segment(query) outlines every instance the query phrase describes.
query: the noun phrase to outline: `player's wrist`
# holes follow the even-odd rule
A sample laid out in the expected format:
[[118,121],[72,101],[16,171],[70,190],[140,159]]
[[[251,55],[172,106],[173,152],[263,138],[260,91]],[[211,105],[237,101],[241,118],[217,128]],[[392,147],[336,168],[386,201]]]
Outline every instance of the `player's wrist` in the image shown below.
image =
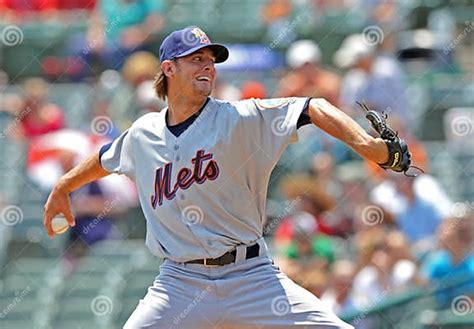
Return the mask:
[[64,178],[60,178],[56,185],[55,184],[54,190],[55,190],[59,193],[63,194],[67,194],[71,193],[71,190],[69,182]]
[[377,151],[373,153],[377,154],[377,159],[374,161],[379,165],[386,165],[390,160],[390,153],[389,148],[386,142],[381,138],[378,137],[374,139],[374,143],[377,145],[375,147]]
[[390,157],[389,155],[389,151],[388,147],[383,139],[370,137],[368,143],[367,142],[368,147],[366,152],[367,154],[366,158],[371,161],[374,162],[379,165],[383,164],[388,162]]

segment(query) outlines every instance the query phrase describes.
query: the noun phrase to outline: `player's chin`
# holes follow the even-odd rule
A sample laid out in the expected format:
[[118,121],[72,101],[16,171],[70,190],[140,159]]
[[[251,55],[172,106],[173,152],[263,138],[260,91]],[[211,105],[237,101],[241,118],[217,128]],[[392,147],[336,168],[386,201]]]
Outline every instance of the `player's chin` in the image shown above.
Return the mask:
[[204,96],[208,96],[211,94],[212,90],[212,83],[204,82],[200,82],[195,85],[195,89],[197,93]]

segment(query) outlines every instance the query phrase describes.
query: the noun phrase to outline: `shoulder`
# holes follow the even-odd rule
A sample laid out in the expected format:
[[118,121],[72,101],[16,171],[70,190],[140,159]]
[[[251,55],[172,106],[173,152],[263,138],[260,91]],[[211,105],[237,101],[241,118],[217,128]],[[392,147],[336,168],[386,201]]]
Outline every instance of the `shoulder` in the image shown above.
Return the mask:
[[220,115],[239,116],[247,114],[255,110],[256,107],[254,99],[241,100],[237,101],[228,101],[216,99],[211,99],[209,105],[218,110],[218,114]]
[[165,114],[164,110],[160,112],[151,112],[143,115],[133,122],[129,129],[128,128],[130,136],[135,136],[146,131],[152,131],[160,128],[160,126],[164,126],[165,122]]

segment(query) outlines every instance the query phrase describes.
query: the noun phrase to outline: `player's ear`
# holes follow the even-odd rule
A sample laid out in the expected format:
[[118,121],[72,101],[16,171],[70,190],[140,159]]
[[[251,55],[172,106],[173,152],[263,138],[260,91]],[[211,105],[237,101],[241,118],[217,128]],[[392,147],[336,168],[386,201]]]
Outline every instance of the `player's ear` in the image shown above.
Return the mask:
[[175,62],[170,60],[166,60],[161,63],[161,68],[164,74],[168,77],[169,77],[173,76],[176,72],[176,67]]

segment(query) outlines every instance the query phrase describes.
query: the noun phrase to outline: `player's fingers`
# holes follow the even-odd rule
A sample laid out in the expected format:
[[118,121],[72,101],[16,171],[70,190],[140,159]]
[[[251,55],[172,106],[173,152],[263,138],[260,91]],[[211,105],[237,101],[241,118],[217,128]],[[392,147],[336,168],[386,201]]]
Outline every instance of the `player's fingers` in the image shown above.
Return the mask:
[[65,211],[63,213],[68,223],[71,227],[75,226],[75,220],[74,215],[73,215],[71,210],[70,207],[67,207]]
[[46,230],[49,237],[54,238],[55,232],[52,230],[51,221],[53,217],[52,213],[48,210],[46,206],[45,207],[45,208],[43,216],[43,224]]

